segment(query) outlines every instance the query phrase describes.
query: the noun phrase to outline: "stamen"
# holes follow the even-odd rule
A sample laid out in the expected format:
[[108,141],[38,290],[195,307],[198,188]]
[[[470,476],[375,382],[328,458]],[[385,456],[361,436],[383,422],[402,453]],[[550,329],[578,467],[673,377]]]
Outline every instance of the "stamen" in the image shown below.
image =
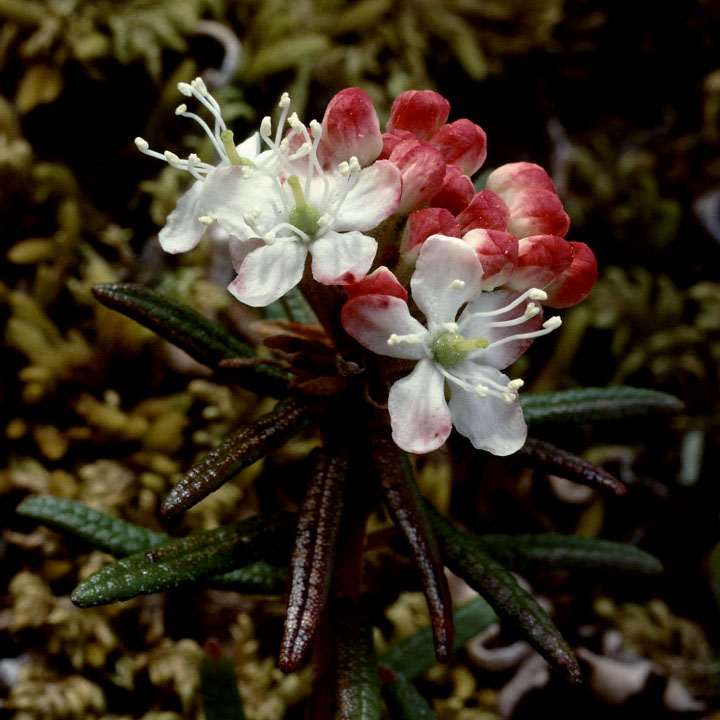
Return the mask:
[[177,86],[180,93],[190,98],[193,94],[193,90],[190,84],[183,82],[179,82]]
[[451,282],[450,287],[451,289],[456,290],[462,289],[466,286],[466,282],[460,279],[456,279]]
[[[560,316],[554,316],[543,323],[543,329],[532,332],[522,333],[511,335],[490,343],[486,349],[494,348],[509,342],[526,339],[536,338],[548,334],[558,327],[562,324]],[[472,354],[471,359],[478,356],[485,351],[481,350]]]
[[278,103],[278,106],[283,109],[289,107],[291,101],[288,93],[284,92],[281,96],[281,97]]
[[309,125],[311,133],[314,139],[319,139],[322,134],[322,128],[321,123],[315,119],[311,120]]
[[525,383],[522,379],[519,378],[509,381],[507,386],[509,390],[514,390],[516,391],[523,387]]
[[263,139],[269,144],[269,137],[272,131],[272,121],[270,116],[265,116],[262,120],[260,126],[260,134]]
[[182,103],[184,104],[181,104],[176,108],[175,113],[177,115],[182,115],[187,112],[188,109],[186,104]]
[[214,221],[212,217],[208,216],[201,216],[197,218],[199,222],[205,225],[211,225],[213,221]]
[[551,331],[561,326],[563,320],[558,316],[553,316],[543,323],[543,327],[549,331]]
[[514,300],[507,305],[495,310],[473,313],[463,318],[460,324],[460,328],[464,327],[470,321],[477,318],[490,317],[503,314],[516,307],[527,299],[540,300],[547,299],[547,295],[544,291],[537,288],[531,288],[520,295]]

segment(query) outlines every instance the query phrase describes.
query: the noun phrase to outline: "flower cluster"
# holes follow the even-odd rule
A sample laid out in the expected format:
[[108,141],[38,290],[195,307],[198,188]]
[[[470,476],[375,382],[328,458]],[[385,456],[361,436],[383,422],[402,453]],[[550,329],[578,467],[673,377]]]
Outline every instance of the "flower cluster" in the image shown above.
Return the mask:
[[[272,120],[264,117],[258,133],[236,146],[216,102],[200,79],[179,86],[181,92],[202,104],[213,116],[214,128],[182,104],[176,114],[196,120],[211,139],[221,161],[214,166],[192,155],[183,160],[171,153],[155,153],[141,137],[135,141],[140,150],[191,173],[197,180],[179,201],[160,234],[161,245],[171,253],[194,248],[208,225],[215,223],[228,235],[230,252],[237,276],[228,289],[241,301],[252,306],[269,305],[305,279],[317,281],[311,302],[331,305],[337,294],[323,294],[323,286],[344,286],[348,298],[340,314],[343,329],[372,353],[414,363],[407,376],[393,381],[387,403],[395,442],[406,451],[424,453],[440,447],[454,427],[476,447],[502,456],[517,451],[525,441],[526,428],[517,396],[523,381],[510,379],[502,373],[534,340],[560,326],[559,316],[542,322],[542,305],[564,309],[584,299],[598,276],[594,255],[586,244],[565,240],[570,222],[548,174],[539,166],[525,162],[504,165],[490,172],[485,188],[476,192],[471,177],[486,159],[486,134],[467,118],[448,123],[450,104],[433,91],[409,91],[396,98],[383,134],[370,98],[358,88],[344,89],[331,100],[321,122],[302,123],[290,110],[287,94],[280,101],[281,116],[273,135]],[[377,267],[378,239],[386,266]]]

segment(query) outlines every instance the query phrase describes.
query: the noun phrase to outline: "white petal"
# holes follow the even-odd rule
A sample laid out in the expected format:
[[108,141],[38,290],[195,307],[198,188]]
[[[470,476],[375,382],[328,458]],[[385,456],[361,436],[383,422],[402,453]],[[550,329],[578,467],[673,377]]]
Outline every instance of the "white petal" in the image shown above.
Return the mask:
[[259,155],[261,146],[260,137],[259,133],[255,132],[240,144],[236,146],[237,153],[242,158],[253,160]]
[[204,183],[200,181],[196,181],[178,200],[175,209],[168,215],[165,226],[160,230],[159,237],[161,247],[168,253],[176,253],[185,252],[195,247],[199,242],[208,225],[199,222],[198,218],[202,214],[198,206]]
[[248,254],[259,248],[263,247],[265,243],[261,238],[252,238],[245,240],[239,239],[233,236],[229,236],[229,248],[231,261],[236,272],[240,271],[241,266]]
[[338,231],[356,230],[365,231],[373,229],[394,212],[398,207],[402,193],[402,176],[398,168],[387,160],[381,160],[360,171],[357,178],[350,178],[350,182],[354,182],[340,208],[335,211],[334,229]]
[[254,250],[247,255],[242,263],[236,278],[227,288],[239,301],[254,307],[267,306],[282,296],[297,284],[302,278],[307,250],[305,244],[289,240],[279,240],[270,245],[264,245]]
[[[525,443],[527,431],[521,408],[517,399],[508,404],[502,399],[491,395],[481,397],[450,382],[451,395],[449,405],[453,424],[460,433],[469,439],[476,449],[485,450],[495,455],[504,456],[514,453]],[[505,386],[510,379],[493,367],[470,367],[471,363],[466,361],[462,366],[463,378],[473,384],[482,384],[490,380]]]
[[446,440],[452,429],[450,411],[444,395],[444,379],[431,360],[423,359],[417,363],[411,374],[393,384],[389,394],[388,405],[391,421],[393,439],[397,445],[408,452],[425,453],[439,448]]
[[475,251],[460,239],[439,235],[432,235],[422,245],[411,281],[412,297],[427,318],[431,332],[434,326],[455,321],[457,313],[461,306],[477,295],[481,290],[482,269]]
[[[350,300],[343,306],[341,318],[344,329],[365,347],[375,353],[392,357],[408,359],[418,359],[425,358],[425,345],[429,338],[428,332],[416,319],[411,316],[406,302],[399,298],[387,295],[360,295]],[[400,336],[416,336],[416,342],[402,342],[388,343],[393,334]]]
[[[486,327],[489,323],[514,319],[522,316],[530,300],[527,300],[507,312],[488,318],[476,318],[463,325],[461,332],[466,338],[475,338],[484,337],[491,343],[511,336],[533,332],[541,328],[543,316],[542,312],[518,325],[506,327]],[[509,341],[496,347],[491,347],[474,356],[477,363],[500,369],[506,368],[522,355],[533,342],[531,338]],[[494,311],[507,305],[521,294],[517,291],[496,290],[489,292],[484,292],[469,304],[459,318],[460,322],[474,313]]]
[[[254,172],[250,178],[244,178],[242,166],[233,165],[217,169],[208,174],[204,182],[204,188],[200,203],[200,214],[209,216],[217,221],[224,230],[241,239],[246,239],[266,232],[284,219],[282,203],[277,185],[271,176],[261,171]],[[260,233],[254,231],[245,221],[246,214],[259,211],[256,221]]]
[[366,236],[359,232],[351,232],[339,233],[332,231],[327,231],[323,236],[311,243],[310,250],[312,257],[312,273],[315,280],[326,285],[347,285],[357,282],[365,277],[374,259],[377,248],[377,243],[373,238]]

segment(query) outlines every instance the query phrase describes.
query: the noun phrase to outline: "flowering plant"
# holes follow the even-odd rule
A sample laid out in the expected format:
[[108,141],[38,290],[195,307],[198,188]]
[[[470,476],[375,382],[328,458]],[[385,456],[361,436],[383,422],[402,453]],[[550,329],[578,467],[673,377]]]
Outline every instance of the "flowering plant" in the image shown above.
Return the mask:
[[[162,505],[165,518],[179,515],[295,434],[313,431],[323,447],[312,452],[306,493],[297,512],[265,512],[234,524],[177,540],[137,528],[71,503],[27,501],[21,511],[72,532],[123,558],[82,581],[72,599],[83,608],[199,582],[249,593],[287,593],[287,611],[280,651],[280,667],[288,673],[301,667],[313,642],[320,672],[334,678],[336,717],[379,717],[380,678],[388,706],[403,705],[410,691],[418,716],[426,711],[407,685],[412,674],[396,653],[375,659],[363,571],[367,519],[379,493],[408,549],[427,598],[435,656],[445,662],[453,650],[453,615],[445,565],[488,599],[457,626],[461,638],[486,626],[496,614],[509,623],[565,677],[577,682],[581,672],[570,648],[543,609],[498,559],[530,555],[553,564],[547,540],[497,543],[458,530],[419,494],[411,456],[437,451],[456,429],[465,439],[462,452],[484,451],[501,457],[516,454],[524,463],[621,495],[625,487],[605,471],[554,445],[527,436],[527,425],[677,409],[677,401],[659,393],[620,388],[519,395],[523,380],[502,373],[538,339],[561,326],[559,315],[543,320],[546,308],[568,308],[587,297],[598,275],[594,254],[586,244],[566,240],[570,222],[547,172],[524,161],[496,167],[477,192],[472,177],[486,160],[486,133],[468,118],[448,122],[450,103],[434,91],[408,91],[395,99],[384,134],[369,96],[357,87],[340,91],[329,103],[321,122],[301,123],[283,94],[278,125],[264,117],[259,131],[237,145],[205,83],[197,79],[178,88],[208,111],[211,124],[181,104],[176,113],[200,124],[220,158],[216,164],[152,150],[142,137],[135,140],[138,150],[189,173],[194,179],[159,233],[161,247],[171,253],[188,252],[208,230],[224,241],[235,275],[228,288],[240,302],[258,309],[292,297],[285,319],[263,322],[266,349],[263,355],[185,305],[137,285],[99,285],[94,291],[98,301],[143,323],[231,382],[280,400],[272,411],[237,431],[188,470]],[[654,572],[659,568],[655,559],[634,548],[574,539],[574,563]],[[558,535],[557,548],[571,541]]]

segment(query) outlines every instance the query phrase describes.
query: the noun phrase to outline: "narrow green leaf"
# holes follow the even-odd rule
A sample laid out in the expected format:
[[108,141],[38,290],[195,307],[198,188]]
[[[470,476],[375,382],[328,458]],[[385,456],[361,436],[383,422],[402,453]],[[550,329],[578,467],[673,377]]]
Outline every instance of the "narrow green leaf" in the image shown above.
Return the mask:
[[80,539],[101,550],[120,557],[147,550],[163,543],[170,539],[166,534],[143,528],[106,514],[77,502],[50,496],[36,496],[25,499],[17,508],[16,512],[23,516],[35,519],[53,529]]
[[444,662],[450,657],[453,642],[452,605],[439,548],[419,490],[406,454],[399,449],[392,439],[388,426],[375,427],[371,437],[373,460],[383,491],[383,497],[394,523],[404,536],[411,550],[413,558],[422,576],[423,588],[429,611],[435,639],[435,650],[439,661]]
[[232,661],[222,653],[215,643],[207,642],[205,648],[205,653],[201,665],[201,693],[203,708],[206,720],[244,720],[245,716],[239,692],[237,679]]
[[437,716],[419,692],[412,681],[400,674],[396,674],[393,681],[385,683],[382,687],[382,694],[387,705],[390,716],[393,720],[437,720]]
[[570,682],[580,682],[581,674],[579,666],[570,648],[550,618],[530,594],[520,587],[513,575],[489,555],[478,547],[474,537],[460,531],[428,504],[431,519],[439,540],[448,567],[467,582],[470,586],[487,597],[500,617],[512,623],[529,643]]
[[[147,550],[172,540],[169,535],[137,526],[74,501],[50,496],[37,496],[25,499],[16,509],[18,514],[37,520],[53,529],[81,540],[98,549],[120,558]],[[287,568],[275,566],[264,561],[260,561],[207,579],[205,583],[214,588],[237,591],[246,594],[280,594],[284,592],[287,575]]]
[[72,594],[73,603],[81,607],[88,607],[126,600],[139,595],[174,589],[195,583],[205,578],[251,564],[289,541],[289,533],[293,524],[287,512],[269,516],[256,516],[243,521],[169,542],[144,552],[136,553],[104,567],[79,584]]
[[473,536],[477,546],[494,557],[501,565],[516,571],[544,569],[603,570],[614,570],[636,572],[646,574],[655,574],[662,571],[662,563],[650,554],[632,545],[593,538],[551,533],[543,534],[521,535],[487,534]]
[[548,473],[556,474],[569,480],[595,489],[612,491],[615,495],[623,495],[626,491],[625,485],[608,472],[576,455],[547,442],[533,438],[527,438],[524,446],[516,453],[515,457],[524,459],[527,464]]
[[298,323],[310,325],[318,325],[318,320],[311,308],[298,288],[293,288],[281,298],[265,308],[265,317],[271,320],[283,319]]
[[520,396],[524,416],[527,424],[556,423],[571,423],[594,420],[619,419],[640,415],[680,412],[684,406],[678,398],[659,391],[621,386],[612,386],[605,388],[585,388],[553,392],[528,393]]
[[279,666],[285,672],[292,672],[300,666],[312,642],[324,608],[332,573],[335,545],[343,507],[343,486],[348,466],[347,456],[331,456],[323,451],[316,451],[314,471],[299,516],[291,567],[291,582],[287,610],[279,656]]
[[[104,305],[129,317],[185,351],[197,361],[215,369],[222,359],[256,356],[251,348],[228,333],[221,327],[190,307],[141,285],[126,283],[96,284],[92,289],[94,297]],[[243,370],[242,373],[233,373],[233,379],[252,390],[275,396],[281,396],[286,393],[289,376],[284,370],[269,364],[261,364]]]
[[190,508],[254,462],[282,444],[308,426],[311,420],[312,409],[295,398],[291,397],[278,403],[272,412],[243,427],[210,452],[184,475],[163,503],[162,512],[165,516],[175,516]]
[[[424,628],[391,647],[379,660],[379,664],[393,672],[411,679],[430,669],[436,663],[431,628]],[[477,597],[457,609],[453,614],[453,622],[455,630],[454,641],[454,650],[462,647],[470,640],[498,620],[496,613],[483,597]]]
[[357,605],[355,600],[342,598],[334,601],[335,630],[338,650],[337,667],[337,703],[336,720],[380,720],[381,710],[379,678],[371,627],[364,614]]

